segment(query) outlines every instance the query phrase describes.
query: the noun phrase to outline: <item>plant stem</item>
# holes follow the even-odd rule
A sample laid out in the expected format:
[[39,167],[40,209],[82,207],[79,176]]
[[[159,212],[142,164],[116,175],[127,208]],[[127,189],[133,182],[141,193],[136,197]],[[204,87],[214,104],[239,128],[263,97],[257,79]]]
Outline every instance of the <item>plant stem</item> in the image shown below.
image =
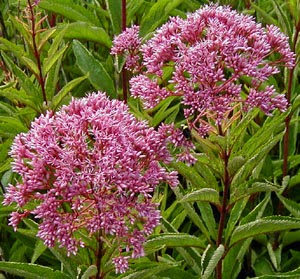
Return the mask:
[[[126,67],[123,67],[122,72],[122,83],[123,99],[126,104],[127,102],[127,72],[125,68]],[[122,0],[122,31],[125,31],[126,27],[126,0]]]
[[99,232],[99,235],[97,239],[98,241],[98,245],[96,255],[96,264],[97,270],[96,279],[103,279],[104,277],[103,273],[101,271],[101,262],[103,255],[103,241],[101,239],[101,232]]
[[38,68],[39,74],[37,78],[41,87],[43,98],[44,101],[47,106],[47,99],[45,89],[45,79],[43,75],[42,70],[40,55],[36,42],[36,35],[37,35],[35,27],[35,16],[33,6],[31,3],[31,0],[28,0],[28,4],[31,16],[30,21],[31,19],[31,31],[33,46],[34,55],[36,59]]
[[[283,144],[283,170],[282,168],[283,173],[283,177],[285,177],[288,173],[288,166],[289,146],[289,141],[290,123],[292,116],[290,113],[286,118],[285,121],[285,128],[286,130],[284,135]],[[290,104],[291,100],[292,87],[294,71],[296,66],[289,70],[288,85],[286,97],[289,104]],[[291,48],[294,53],[296,49],[296,46],[300,30],[300,22],[299,22],[296,27],[296,28],[293,40],[292,48]]]
[[[230,178],[228,170],[228,163],[230,155],[230,152],[227,152],[227,150],[224,150],[221,155],[222,160],[223,158],[224,164],[224,173],[223,182],[224,186],[223,191],[223,198],[221,210],[220,214],[220,218],[218,230],[218,234],[217,241],[216,243],[217,247],[221,244],[222,244],[223,236],[223,232],[225,227],[225,223],[227,212],[227,203],[229,198],[230,182]],[[221,258],[217,265],[216,270],[217,279],[222,279],[222,260]],[[223,133],[221,128],[219,125],[219,134],[223,136]]]

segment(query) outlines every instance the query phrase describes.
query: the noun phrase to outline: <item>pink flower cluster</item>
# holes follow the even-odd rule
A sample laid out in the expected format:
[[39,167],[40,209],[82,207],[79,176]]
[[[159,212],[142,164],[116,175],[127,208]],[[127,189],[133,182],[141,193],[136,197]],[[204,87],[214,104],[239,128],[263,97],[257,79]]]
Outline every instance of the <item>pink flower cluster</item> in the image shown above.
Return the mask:
[[126,56],[126,63],[125,65],[126,69],[131,70],[138,70],[137,66],[139,63],[139,48],[141,44],[141,40],[139,37],[139,26],[133,26],[130,28],[126,28],[126,30],[122,33],[120,35],[116,36],[113,42],[113,46],[111,49],[111,54],[116,55],[121,54]]
[[[142,69],[139,74],[130,80],[132,96],[141,98],[146,108],[152,108],[168,96],[181,96],[185,116],[189,121],[190,126],[201,134],[205,134],[209,128],[207,122],[213,121],[217,126],[237,105],[246,110],[258,107],[268,115],[276,108],[283,112],[288,105],[284,95],[278,94],[274,88],[265,84],[269,77],[280,72],[279,66],[293,67],[295,60],[295,54],[291,52],[287,37],[274,25],[263,27],[254,21],[253,17],[246,15],[240,14],[228,7],[212,5],[207,5],[193,13],[188,15],[185,20],[175,16],[155,32],[153,37],[140,47],[141,63],[133,68]],[[135,41],[134,48],[137,54],[137,27],[131,30],[134,34]],[[116,39],[114,48],[117,48],[118,38]],[[126,41],[126,36],[124,32],[122,39]]]
[[[84,246],[84,242],[78,236],[77,231],[85,231],[91,236],[99,234],[119,245],[120,250],[132,251],[131,257],[143,256],[143,242],[158,224],[160,217],[158,205],[152,202],[152,191],[162,181],[174,186],[178,183],[176,172],[168,172],[159,162],[169,163],[171,158],[166,146],[166,138],[145,123],[137,120],[129,113],[126,104],[116,100],[111,101],[102,93],[94,93],[80,100],[74,100],[55,114],[49,112],[34,121],[29,132],[20,134],[15,139],[10,153],[14,160],[12,170],[20,175],[21,181],[14,186],[9,185],[4,202],[5,206],[16,202],[19,212],[13,212],[9,223],[16,229],[19,222],[29,214],[40,220],[38,235],[48,247],[52,247],[57,243],[66,248],[69,254],[76,254],[79,246]],[[128,267],[128,258],[117,253],[113,260],[117,272],[124,272]]]

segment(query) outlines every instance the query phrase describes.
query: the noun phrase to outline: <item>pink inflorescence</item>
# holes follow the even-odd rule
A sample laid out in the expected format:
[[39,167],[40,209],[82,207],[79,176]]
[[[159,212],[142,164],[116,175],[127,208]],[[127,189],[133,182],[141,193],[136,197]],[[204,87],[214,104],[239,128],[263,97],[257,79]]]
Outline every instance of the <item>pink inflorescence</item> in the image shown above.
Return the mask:
[[126,57],[126,61],[125,65],[126,69],[131,70],[136,70],[138,69],[139,59],[139,54],[138,56],[140,46],[141,44],[141,40],[139,37],[139,26],[133,26],[130,28],[126,28],[126,30],[122,33],[120,35],[116,36],[113,42],[113,46],[111,49],[111,54],[118,55],[125,55]]
[[264,27],[255,21],[251,16],[240,14],[228,7],[213,5],[207,5],[183,19],[176,17],[172,18],[154,33],[154,36],[140,47],[141,57],[140,73],[130,80],[132,96],[141,98],[147,108],[151,108],[170,95],[181,96],[184,109],[185,117],[189,119],[191,128],[197,129],[200,134],[205,134],[209,128],[203,121],[213,120],[218,125],[238,103],[245,111],[257,107],[269,115],[274,109],[285,110],[288,105],[284,95],[277,93],[273,87],[267,86],[265,82],[270,76],[280,72],[279,66],[293,67],[295,60],[295,54],[291,52],[287,37],[276,27],[272,25]]
[[[168,172],[160,165],[160,161],[167,163],[172,159],[166,147],[166,139],[158,132],[148,127],[146,122],[137,121],[129,112],[126,105],[120,101],[115,100],[111,101],[102,93],[92,93],[88,97],[78,100],[73,99],[69,106],[65,106],[56,114],[49,112],[34,121],[29,132],[20,134],[16,137],[12,146],[11,155],[14,160],[12,165],[13,171],[20,175],[21,181],[14,186],[10,185],[5,196],[4,205],[16,203],[20,211],[11,213],[10,224],[16,229],[19,222],[29,214],[41,220],[39,227],[38,235],[47,246],[51,247],[58,243],[61,247],[65,247],[69,254],[76,254],[80,246],[84,247],[84,242],[75,236],[77,231],[84,230],[91,236],[95,233],[109,237],[118,243],[120,250],[132,251],[131,257],[138,257],[144,254],[142,245],[146,238],[159,223],[160,215],[157,204],[151,201],[154,188],[161,182],[166,182],[173,186],[178,185],[177,172]],[[127,258],[117,254],[114,260],[117,272],[124,272],[128,267]]]

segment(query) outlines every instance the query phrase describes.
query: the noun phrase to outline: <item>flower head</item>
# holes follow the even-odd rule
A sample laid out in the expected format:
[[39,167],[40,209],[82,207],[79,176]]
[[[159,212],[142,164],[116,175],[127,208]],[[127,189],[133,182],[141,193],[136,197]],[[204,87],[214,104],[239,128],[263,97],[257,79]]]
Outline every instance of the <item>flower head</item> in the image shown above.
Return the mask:
[[138,51],[141,44],[141,40],[139,37],[139,26],[133,26],[130,28],[126,28],[126,30],[122,33],[114,38],[112,50],[111,48],[111,54],[119,55],[121,54],[126,56],[126,65],[125,63],[126,68],[130,70],[134,70],[137,69],[139,58]]
[[[151,201],[154,188],[161,182],[165,181],[175,186],[178,182],[176,172],[169,173],[160,165],[160,161],[168,163],[171,158],[166,146],[166,140],[160,133],[148,127],[146,122],[137,121],[129,112],[125,104],[116,100],[111,101],[102,93],[92,93],[88,97],[78,100],[73,99],[69,105],[64,107],[56,114],[49,112],[34,121],[28,133],[18,134],[12,146],[11,155],[14,160],[13,165],[13,171],[19,174],[22,180],[14,186],[10,185],[4,199],[4,205],[15,203],[22,209],[30,202],[34,202],[34,208],[12,213],[10,223],[16,229],[19,222],[29,214],[41,220],[39,227],[38,235],[47,246],[51,247],[58,243],[61,247],[65,247],[69,253],[76,254],[78,247],[86,245],[83,241],[76,237],[76,233],[81,230],[87,231],[91,236],[95,233],[100,233],[108,239],[116,242],[121,249],[132,250],[132,257],[138,257],[143,255],[143,243],[145,239],[159,223],[160,216],[157,205]],[[126,257],[117,257],[114,261],[118,272],[123,272],[128,266]]]
[[295,55],[290,49],[287,37],[276,27],[272,25],[264,27],[255,21],[253,17],[241,14],[225,6],[207,5],[195,12],[188,15],[185,20],[175,16],[155,32],[153,37],[140,47],[143,70],[130,81],[132,96],[141,98],[147,108],[151,108],[169,96],[181,96],[181,101],[184,108],[184,114],[191,127],[203,135],[210,125],[219,125],[237,105],[244,109],[258,107],[269,115],[275,108],[284,111],[287,106],[284,95],[278,93],[266,83],[270,76],[280,72],[280,66],[293,67],[295,62]]

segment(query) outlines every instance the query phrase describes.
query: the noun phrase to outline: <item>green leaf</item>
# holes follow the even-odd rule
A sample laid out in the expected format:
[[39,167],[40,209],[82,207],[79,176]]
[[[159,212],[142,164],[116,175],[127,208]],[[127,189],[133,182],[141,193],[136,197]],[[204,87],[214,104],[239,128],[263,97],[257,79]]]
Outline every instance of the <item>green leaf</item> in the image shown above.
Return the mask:
[[196,155],[197,160],[195,164],[194,165],[195,170],[201,175],[210,187],[217,190],[219,186],[215,175],[213,174],[211,169],[210,166],[210,159],[209,161],[208,159],[206,163],[200,161],[203,159],[208,158],[203,154],[201,155],[203,155],[201,159],[198,155],[197,157]]
[[114,98],[116,97],[117,93],[115,90],[113,81],[102,64],[78,41],[74,39],[73,44],[73,50],[76,57],[76,63],[78,67],[79,67],[83,74],[89,73],[89,80],[95,89],[104,91],[110,96]]
[[31,263],[35,263],[38,258],[47,250],[47,245],[46,247],[42,240],[37,240],[34,250],[31,260]]
[[68,48],[68,44],[66,45],[60,49],[56,51],[53,55],[49,55],[44,61],[43,63],[44,65],[43,70],[43,74],[46,75],[55,64],[58,60],[60,60]]
[[[181,256],[185,261],[192,269],[195,273],[200,275],[201,273],[200,260],[201,258],[198,251],[199,249],[200,248],[184,247],[175,247],[176,250]],[[163,231],[170,233],[178,233],[178,232],[166,219],[162,217],[162,225]],[[159,246],[155,249],[160,248]]]
[[264,275],[256,277],[252,277],[252,279],[273,279],[277,278],[280,279],[284,278],[297,279],[300,277],[300,269],[299,267],[296,269],[288,272],[282,273],[278,273],[270,275]]
[[113,31],[114,34],[116,35],[120,33],[121,33],[122,25],[121,27],[122,11],[122,0],[105,0],[105,1],[112,25]]
[[182,278],[191,279],[199,279],[199,276],[195,276],[189,272],[184,270],[181,268],[173,267],[175,268],[171,268],[165,271],[163,271],[158,274],[158,278],[179,279],[184,279]]
[[39,70],[37,65],[36,62],[29,58],[25,56],[24,55],[21,59],[21,61],[37,78],[39,74]]
[[108,48],[111,48],[112,44],[112,42],[109,36],[106,32],[102,27],[97,27],[87,22],[72,22],[74,23],[70,23],[66,26],[63,24],[58,27],[58,30],[66,29],[66,31],[64,35],[64,38],[69,39],[76,39],[81,40],[90,41],[101,44],[102,45]]
[[265,143],[261,145],[257,145],[259,144],[255,142],[256,150],[249,159],[247,159],[243,166],[239,168],[239,169],[235,175],[232,180],[232,184],[231,184],[233,188],[237,188],[244,184],[244,183],[251,174],[252,172],[259,163],[259,162],[263,160],[274,146],[279,142],[283,135],[283,132],[267,140],[265,140]]
[[242,149],[239,155],[243,156],[245,159],[250,158],[254,156],[258,153],[260,153],[260,149],[277,136],[283,133],[284,131],[284,121],[288,113],[289,112],[284,112],[286,113],[281,113],[268,118],[266,120],[262,127],[259,128],[254,135],[251,135],[250,139],[244,144]]
[[247,114],[242,117],[241,121],[238,121],[236,126],[232,129],[229,135],[229,140],[228,140],[230,147],[230,149],[235,150],[236,148],[240,148],[239,141],[240,143],[242,139],[243,140],[244,135],[249,125],[257,115],[258,115],[259,111],[258,109],[252,109],[254,110],[250,110]]
[[17,66],[15,64],[4,52],[0,52],[6,64],[10,70],[10,71],[14,73],[20,83],[20,84],[27,94],[29,96],[33,96],[35,100],[38,104],[41,104],[42,100],[42,95],[30,78],[26,76],[26,74]]
[[80,83],[87,78],[88,78],[88,74],[85,75],[85,76],[74,79],[69,82],[53,97],[51,107],[55,112],[63,100],[66,95],[75,87]]
[[223,274],[222,272],[223,279],[227,279],[238,278],[240,271],[241,271],[244,260],[246,253],[249,253],[249,248],[253,238],[248,238],[248,239],[242,242],[238,243],[228,251],[225,258],[223,262]]
[[265,22],[265,23],[269,24],[278,25],[277,21],[267,12],[259,6],[253,3],[251,3],[251,5],[258,13],[258,14],[262,16]]
[[288,16],[288,14],[287,12],[283,10],[282,5],[279,4],[277,0],[273,0],[272,2],[278,18],[280,24],[283,29],[283,30],[287,36],[291,37],[293,33],[292,28],[292,22]]
[[300,218],[300,204],[295,201],[288,199],[279,194],[277,194],[277,196],[283,204],[288,211],[294,216],[298,218]]
[[51,103],[53,98],[53,97],[57,90],[57,86],[59,79],[60,71],[62,62],[60,58],[55,65],[51,68],[46,76],[45,83],[45,89],[47,97],[47,100],[51,100]]
[[281,185],[277,185],[269,182],[255,182],[249,185],[249,183],[244,183],[244,185],[238,188],[235,188],[230,199],[230,203],[234,204],[236,201],[242,198],[261,192],[279,192],[283,189]]
[[77,268],[74,258],[66,256],[65,253],[63,253],[62,249],[56,248],[49,248],[52,253],[63,265],[65,270],[67,271],[71,278],[76,278],[77,270]]
[[300,20],[300,2],[297,0],[289,0],[288,3],[289,10],[291,14],[294,19],[296,24],[298,24]]
[[126,276],[120,278],[125,279],[142,279],[140,278],[146,279],[150,279],[154,278],[155,275],[159,273],[167,270],[174,267],[175,266],[169,265],[171,264],[159,263],[159,262],[155,264],[156,265],[152,264],[147,266],[146,265],[141,268],[143,270],[136,271]]
[[9,19],[10,19],[14,28],[18,30],[22,37],[26,42],[28,45],[32,47],[32,39],[31,34],[28,28],[28,26],[25,21],[23,22],[16,17],[12,16],[14,15],[9,15]]
[[234,229],[239,220],[242,215],[243,211],[248,203],[249,197],[246,197],[236,202],[231,210],[228,222],[225,232],[225,239],[226,243],[228,239],[231,235]]
[[24,48],[4,38],[0,37],[0,48],[5,51],[8,51],[14,54],[17,58],[22,58],[20,57],[24,56],[25,52]]
[[176,170],[185,178],[192,183],[193,187],[197,188],[195,189],[203,188],[207,188],[211,185],[207,185],[207,182],[191,167],[181,162],[174,162],[170,163],[170,166]]
[[39,8],[47,10],[63,16],[64,17],[76,22],[80,21],[87,22],[91,23],[97,26],[101,25],[100,24],[99,20],[93,12],[83,7],[83,5],[75,4],[74,1],[68,0],[42,0],[39,4]]
[[223,245],[222,244],[218,246],[218,247],[214,252],[208,263],[208,264],[201,277],[201,279],[209,279],[211,275],[214,271],[215,268],[222,257],[225,251],[225,249]]
[[277,271],[280,271],[281,256],[282,250],[282,245],[280,245],[274,250],[273,246],[269,241],[267,244],[267,248],[270,258],[271,261],[273,265]]
[[167,0],[158,0],[157,2],[153,4],[153,5],[142,21],[141,24],[140,32],[142,36],[144,36],[150,32],[153,31],[164,22],[167,18],[170,12],[173,10],[183,2],[183,0],[175,0],[171,1]]
[[213,211],[211,206],[209,203],[201,202],[197,202],[197,206],[199,209],[201,214],[201,218],[202,218],[210,234],[212,239],[215,240],[217,239],[217,227]]
[[[51,28],[46,30],[41,33],[40,32],[40,37],[39,39],[37,49],[38,47],[38,52],[41,53],[44,46],[53,35],[58,38],[56,26],[55,28]],[[55,39],[56,41],[56,37],[51,43],[50,48],[52,48],[56,46]],[[49,54],[49,51],[48,52]]]
[[209,202],[218,205],[220,205],[219,197],[219,193],[214,189],[210,188],[202,188],[202,189],[194,191],[186,195],[179,201],[180,203],[185,202],[191,202],[200,201]]
[[264,234],[273,232],[278,231],[294,229],[300,229],[300,219],[288,217],[276,216],[270,216],[272,217],[267,217],[242,225],[238,226],[234,231],[231,238],[230,245],[231,246],[240,241],[260,234]]
[[172,106],[173,107],[168,108],[171,103],[175,98],[173,97],[169,97],[171,98],[167,98],[160,103],[163,103],[157,113],[156,112],[150,125],[156,127],[170,115],[175,111],[177,111],[180,106],[180,103]]
[[97,273],[97,267],[94,265],[90,265],[92,266],[89,266],[82,276],[81,279],[88,279],[92,276],[95,276]]
[[[211,237],[202,220],[199,215],[195,212],[194,208],[188,203],[182,203],[183,208],[185,209],[189,217],[193,222],[202,232],[207,239],[210,240]],[[175,194],[177,198],[177,200],[181,200],[183,197],[183,196],[178,187],[174,188],[172,188],[172,189]]]
[[195,236],[182,233],[163,233],[159,235],[155,235],[149,238],[144,245],[145,249],[153,250],[157,247],[198,247],[203,249],[207,246],[206,245],[201,239]]
[[59,271],[56,271],[48,267],[43,266],[29,263],[7,262],[0,261],[0,270],[7,272],[14,275],[21,276],[25,278],[32,279],[46,279],[44,278],[51,279],[70,279],[72,278],[63,273]]
[[5,116],[0,116],[0,132],[2,135],[7,134],[9,135],[10,134],[14,136],[22,132],[27,132],[28,129],[24,126],[22,122],[16,118],[15,117]]
[[0,96],[6,97],[9,101],[10,100],[14,103],[15,101],[19,101],[20,103],[24,104],[29,107],[35,111],[39,112],[39,110],[36,106],[36,104],[34,101],[34,96],[29,96],[22,90],[20,90],[20,91],[14,88],[8,88],[4,90],[0,90]]

